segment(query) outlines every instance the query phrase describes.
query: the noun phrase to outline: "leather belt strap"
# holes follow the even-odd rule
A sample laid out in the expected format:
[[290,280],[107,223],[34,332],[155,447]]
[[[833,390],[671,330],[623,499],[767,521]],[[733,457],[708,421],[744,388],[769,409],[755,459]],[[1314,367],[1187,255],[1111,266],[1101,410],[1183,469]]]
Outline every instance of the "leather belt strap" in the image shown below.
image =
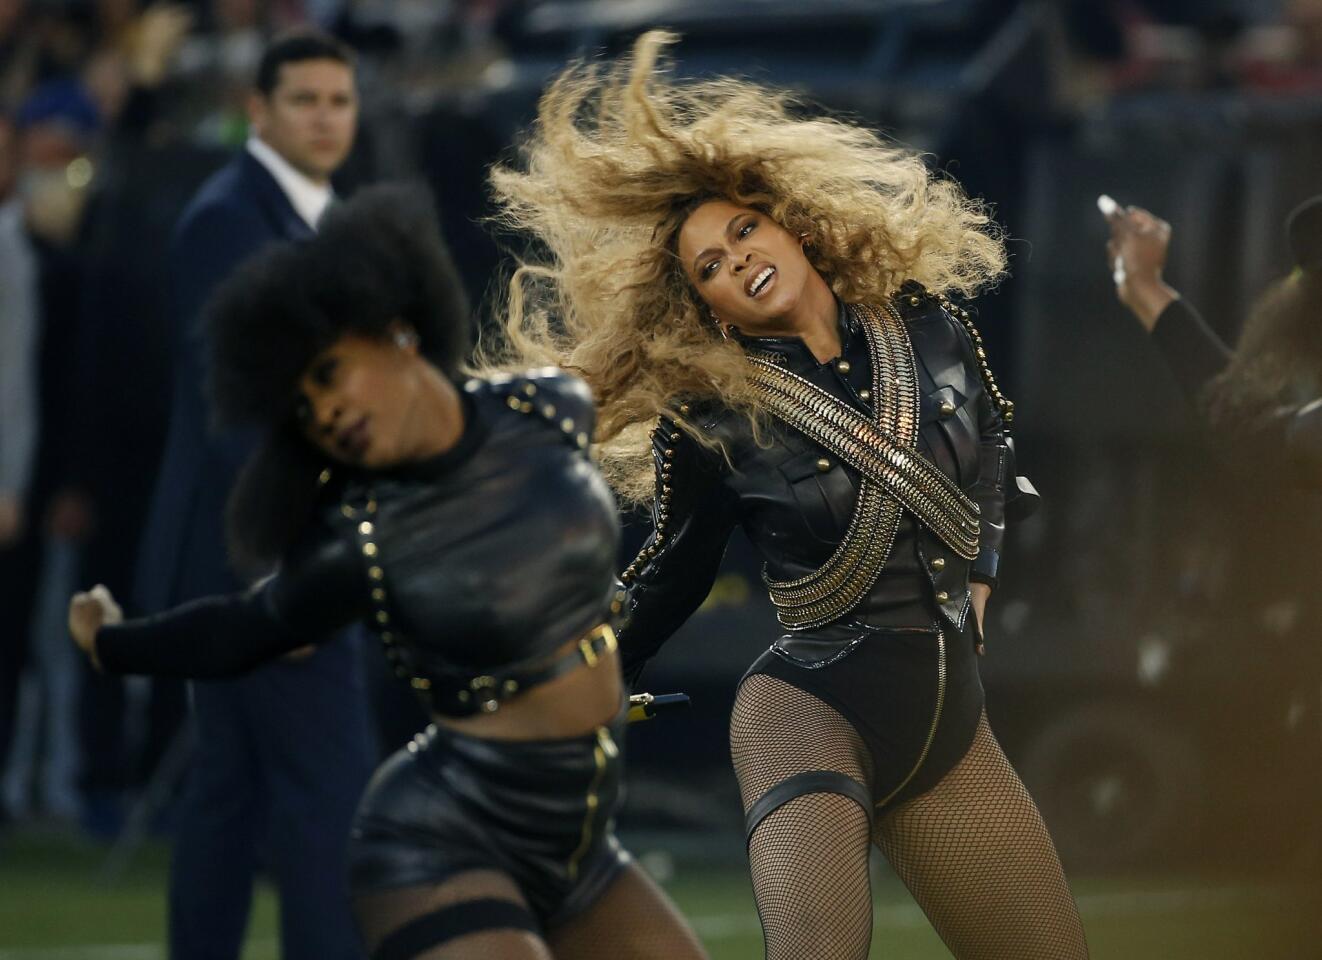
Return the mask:
[[585,666],[594,667],[606,653],[617,650],[617,639],[610,624],[601,624],[580,638],[574,648],[540,663],[477,676],[421,670],[413,686],[427,692],[433,709],[442,715],[457,716],[496,712],[503,702],[520,693]]

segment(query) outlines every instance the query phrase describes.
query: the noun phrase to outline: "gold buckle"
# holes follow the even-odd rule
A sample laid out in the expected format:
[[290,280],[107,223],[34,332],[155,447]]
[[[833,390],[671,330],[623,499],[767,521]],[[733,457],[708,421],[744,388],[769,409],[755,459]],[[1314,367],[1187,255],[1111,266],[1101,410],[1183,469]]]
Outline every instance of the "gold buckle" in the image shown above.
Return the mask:
[[579,651],[588,667],[595,667],[601,658],[594,645],[598,639],[603,640],[602,651],[607,652],[614,652],[618,647],[617,639],[610,624],[602,624],[578,640]]

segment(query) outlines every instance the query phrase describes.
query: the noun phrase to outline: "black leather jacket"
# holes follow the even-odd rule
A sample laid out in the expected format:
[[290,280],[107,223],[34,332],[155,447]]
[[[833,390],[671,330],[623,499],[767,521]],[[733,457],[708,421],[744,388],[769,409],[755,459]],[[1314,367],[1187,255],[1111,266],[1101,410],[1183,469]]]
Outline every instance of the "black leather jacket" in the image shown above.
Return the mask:
[[[658,544],[655,531],[623,578],[628,589],[627,622],[619,636],[627,674],[632,676],[702,602],[713,583],[729,535],[737,523],[763,555],[770,578],[784,580],[805,576],[822,565],[840,542],[853,513],[860,476],[792,428],[773,422],[767,442],[757,443],[746,417],[718,405],[692,402],[688,419],[723,444],[730,460],[693,439],[664,418],[652,438],[659,487],[652,520],[666,531]],[[963,559],[906,512],[885,567],[869,594],[846,616],[827,626],[782,637],[777,645],[809,660],[823,659],[859,633],[860,626],[930,628],[937,614],[961,628],[970,608],[969,579],[995,583],[1009,499],[1016,514],[1027,514],[1038,498],[1030,483],[1016,475],[1013,448],[1000,412],[987,393],[968,332],[937,300],[916,287],[907,287],[896,299],[914,348],[920,393],[919,451],[956,482],[980,507],[980,553],[974,562]],[[799,338],[748,338],[759,351],[779,354],[786,368],[863,410],[870,410],[871,363],[864,334],[850,312],[841,307],[842,357],[820,365]]]
[[236,675],[358,619],[374,626],[399,674],[416,678],[505,672],[536,661],[609,618],[619,530],[614,499],[585,452],[595,417],[591,396],[581,381],[554,369],[507,379],[468,382],[463,392],[468,424],[459,445],[439,457],[386,473],[350,475],[327,486],[322,514],[274,575],[248,592],[196,601],[161,615],[101,629],[97,641],[98,656],[107,670],[203,678]]

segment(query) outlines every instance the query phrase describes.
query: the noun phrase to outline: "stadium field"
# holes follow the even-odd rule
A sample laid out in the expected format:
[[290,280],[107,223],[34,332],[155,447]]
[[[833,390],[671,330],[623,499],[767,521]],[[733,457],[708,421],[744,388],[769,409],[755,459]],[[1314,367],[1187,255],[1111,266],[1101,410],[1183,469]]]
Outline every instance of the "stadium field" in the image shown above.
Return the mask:
[[[1317,960],[1322,957],[1322,887],[1222,876],[1215,878],[1166,877],[1078,878],[1074,881],[1094,957],[1133,960]],[[14,832],[0,840],[0,960],[156,960],[163,957],[164,897],[168,852],[162,844],[148,844],[119,876],[109,880],[102,873],[107,849],[58,832]],[[735,862],[715,865],[644,853],[643,862],[661,878],[701,935],[715,960],[754,960],[761,957],[760,936],[747,876]],[[879,872],[875,881],[876,919],[871,957],[916,960],[950,957],[896,879]],[[244,960],[277,960],[276,905],[269,888],[259,888]]]

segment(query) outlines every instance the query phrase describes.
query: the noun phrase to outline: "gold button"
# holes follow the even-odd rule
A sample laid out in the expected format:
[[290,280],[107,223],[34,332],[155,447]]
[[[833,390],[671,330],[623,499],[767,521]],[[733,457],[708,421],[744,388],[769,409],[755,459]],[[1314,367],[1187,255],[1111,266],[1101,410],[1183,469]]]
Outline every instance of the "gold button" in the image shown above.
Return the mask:
[[385,600],[386,595],[384,589],[379,587],[373,589],[371,592],[371,596],[374,601],[379,602]]
[[380,638],[383,643],[388,644],[393,643],[395,638],[393,633],[390,631],[384,631],[380,633]]
[[508,695],[516,693],[519,689],[519,685],[517,681],[513,680],[505,680],[502,686],[503,691]]
[[575,428],[575,423],[573,419],[567,417],[561,420],[560,425],[563,432],[568,433],[572,433]]
[[860,390],[858,394],[860,399],[865,402],[869,402],[871,399],[871,394],[870,390],[865,388]]
[[368,569],[369,577],[373,580],[379,581],[383,579],[384,573],[383,569],[379,566],[373,566]]
[[347,518],[351,518],[355,515],[355,511],[353,507],[347,504],[343,504],[341,507],[341,514]]
[[956,408],[954,404],[948,400],[942,400],[939,406],[939,411],[942,416],[949,416],[955,412]]
[[687,416],[690,411],[689,405],[685,404],[681,404],[678,409],[679,413],[683,416]]
[[828,472],[831,468],[832,464],[827,458],[821,458],[816,461],[816,467],[821,472]]
[[364,554],[367,556],[372,557],[377,555],[378,551],[376,544],[369,542],[364,544],[362,549]]
[[930,566],[933,571],[942,571],[945,567],[946,563],[945,559],[941,557],[937,557],[931,561]]
[[426,690],[430,689],[431,683],[429,679],[420,677],[415,677],[410,680],[412,688],[419,690]]
[[549,419],[554,417],[556,413],[556,409],[554,405],[546,404],[542,409],[543,416]]
[[525,401],[520,403],[518,408],[520,412],[527,414],[532,412],[534,408],[533,403]]
[[576,437],[576,443],[581,448],[585,448],[588,446],[590,439],[586,432],[579,432]]
[[841,359],[836,363],[837,370],[842,374],[848,374],[851,369],[851,365],[847,360]]
[[390,619],[389,614],[385,611],[378,611],[375,616],[376,621],[380,624],[384,625],[388,623]]
[[507,400],[507,405],[514,410],[519,410],[521,402],[517,396],[510,395]]
[[916,295],[911,295],[909,298],[909,304],[915,307],[920,305],[921,301],[920,297]]
[[948,602],[950,598],[948,593],[945,591],[940,591],[935,594],[935,598],[938,603],[943,604]]
[[318,478],[319,484],[325,486],[330,480],[332,475],[330,468],[325,468],[320,473]]
[[360,534],[367,535],[371,535],[374,531],[374,526],[371,522],[365,521],[359,524],[358,530]]
[[531,383],[525,383],[523,387],[523,391],[527,396],[531,397],[535,395],[537,391],[537,389],[535,385]]

